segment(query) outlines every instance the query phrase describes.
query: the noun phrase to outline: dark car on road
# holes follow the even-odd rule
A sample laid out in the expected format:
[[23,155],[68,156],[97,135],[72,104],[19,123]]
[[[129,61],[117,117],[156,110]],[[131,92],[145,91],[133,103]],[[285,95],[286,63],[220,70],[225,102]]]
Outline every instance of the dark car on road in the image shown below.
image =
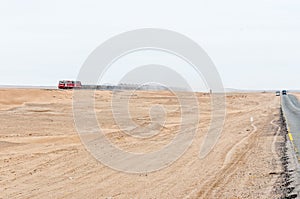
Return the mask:
[[287,91],[286,90],[282,90],[282,95],[287,95]]

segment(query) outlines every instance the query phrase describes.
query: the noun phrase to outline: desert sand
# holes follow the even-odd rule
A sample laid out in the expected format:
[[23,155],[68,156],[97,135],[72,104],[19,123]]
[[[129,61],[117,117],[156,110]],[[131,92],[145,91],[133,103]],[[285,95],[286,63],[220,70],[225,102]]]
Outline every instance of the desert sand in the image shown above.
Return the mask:
[[[137,174],[130,174],[114,170],[98,161],[88,152],[82,143],[75,127],[72,109],[72,90],[13,89],[0,89],[0,198],[274,198],[279,197],[281,192],[277,190],[280,183],[282,168],[278,146],[285,140],[279,130],[280,104],[280,98],[271,93],[255,93],[227,94],[226,101],[226,119],[222,133],[216,145],[211,152],[203,159],[198,158],[200,146],[206,134],[210,120],[210,100],[208,95],[198,93],[200,118],[199,125],[193,142],[183,156],[166,168],[154,172]],[[169,92],[151,92],[139,91],[131,101],[132,113],[133,120],[140,125],[148,125],[151,121],[147,110],[152,103],[164,105],[168,111],[166,124],[159,136],[140,142],[121,132],[113,122],[109,104],[111,96],[111,91],[96,91],[97,102],[95,108],[100,121],[106,130],[106,137],[119,147],[132,152],[148,152],[162,147],[172,139],[180,122],[180,114],[175,107],[176,99]],[[253,122],[249,121],[252,116]]]

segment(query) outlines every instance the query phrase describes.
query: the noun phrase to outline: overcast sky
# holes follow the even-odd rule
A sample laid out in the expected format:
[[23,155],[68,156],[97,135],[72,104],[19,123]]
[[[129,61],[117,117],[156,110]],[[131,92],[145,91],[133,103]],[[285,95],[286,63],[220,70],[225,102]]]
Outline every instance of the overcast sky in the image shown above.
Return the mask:
[[206,51],[215,64],[223,81],[224,86],[228,88],[251,89],[300,89],[300,0],[250,0],[246,1],[238,0],[192,0],[188,1],[170,0],[125,0],[94,1],[88,0],[80,1],[72,0],[68,1],[12,0],[0,0],[0,85],[56,85],[59,79],[75,79],[81,66],[90,53],[103,42],[113,36],[126,31],[141,28],[162,28],[172,30],[183,34],[195,41]]

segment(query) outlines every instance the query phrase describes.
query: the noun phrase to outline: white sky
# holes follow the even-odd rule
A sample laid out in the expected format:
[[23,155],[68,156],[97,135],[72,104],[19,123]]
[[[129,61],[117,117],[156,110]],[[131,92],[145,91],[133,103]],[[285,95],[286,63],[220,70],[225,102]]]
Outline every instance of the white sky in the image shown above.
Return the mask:
[[211,58],[219,71],[225,87],[229,88],[252,89],[299,89],[300,59],[300,0],[294,0],[217,0],[192,0],[188,1],[170,0],[154,0],[148,1],[142,0],[78,1],[74,0],[70,1],[8,0],[0,0],[0,85],[56,85],[59,79],[75,79],[81,66],[89,54],[101,43],[113,36],[126,31],[141,28],[160,28],[169,29],[184,34],[201,45]]

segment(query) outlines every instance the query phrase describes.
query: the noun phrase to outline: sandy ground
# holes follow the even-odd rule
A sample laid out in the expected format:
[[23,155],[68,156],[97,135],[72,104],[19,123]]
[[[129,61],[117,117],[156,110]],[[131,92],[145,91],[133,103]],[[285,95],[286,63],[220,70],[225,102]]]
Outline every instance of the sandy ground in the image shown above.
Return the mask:
[[[222,134],[217,144],[211,153],[204,159],[198,159],[199,150],[206,133],[210,120],[209,107],[209,96],[198,93],[201,118],[196,135],[191,146],[181,158],[166,168],[155,172],[138,174],[129,174],[116,171],[100,163],[87,152],[76,131],[73,118],[72,107],[72,91],[28,89],[0,89],[0,198],[276,198],[275,188],[279,181],[282,168],[276,145],[284,140],[278,133],[278,127],[280,99],[273,94],[262,93],[252,94],[231,94],[226,97],[226,119]],[[111,112],[109,105],[111,95],[110,91],[97,91],[96,111],[106,131],[106,137],[122,149],[135,152],[148,152],[162,147],[174,137],[174,133],[180,124],[180,115],[175,107],[176,99],[168,92],[138,92],[136,97],[130,102],[133,109],[133,120],[140,125],[146,125],[150,123],[150,118],[146,111],[152,103],[164,105],[168,110],[166,126],[162,131],[161,135],[146,141],[139,142],[118,130],[111,117]],[[250,117],[254,117],[254,122],[250,123]]]

